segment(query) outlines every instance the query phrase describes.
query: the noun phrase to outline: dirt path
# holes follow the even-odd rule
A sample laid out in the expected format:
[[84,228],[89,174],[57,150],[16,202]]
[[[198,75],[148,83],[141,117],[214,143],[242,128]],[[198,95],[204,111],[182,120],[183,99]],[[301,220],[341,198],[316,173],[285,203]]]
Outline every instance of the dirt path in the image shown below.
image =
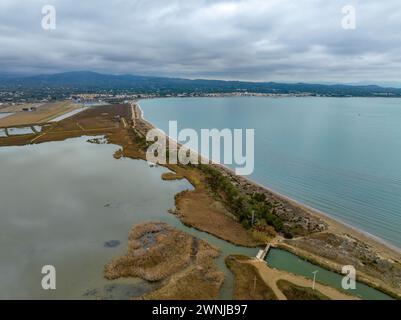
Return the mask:
[[[286,296],[280,290],[277,285],[277,280],[285,280],[290,282],[296,285],[304,287],[312,287],[312,280],[306,278],[282,271],[268,267],[264,261],[251,260],[243,263],[247,263],[251,264],[257,268],[259,273],[262,278],[266,283],[272,289],[276,295],[280,300],[287,300]],[[331,299],[336,300],[359,300],[359,298],[345,294],[333,288],[323,285],[317,282],[315,285],[316,290],[325,295]]]
[[78,128],[82,130],[85,130],[82,125],[77,122],[78,123],[76,123]]
[[136,108],[136,104],[134,103],[129,104],[131,105],[131,111],[133,126],[135,129],[136,125],[136,121],[138,118]]

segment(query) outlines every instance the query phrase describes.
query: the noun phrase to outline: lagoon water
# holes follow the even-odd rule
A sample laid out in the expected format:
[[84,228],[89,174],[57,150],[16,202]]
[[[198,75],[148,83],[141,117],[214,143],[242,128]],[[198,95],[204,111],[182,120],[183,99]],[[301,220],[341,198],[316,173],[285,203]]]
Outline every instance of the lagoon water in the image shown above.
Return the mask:
[[[151,289],[147,283],[133,279],[109,281],[103,278],[103,266],[113,258],[125,253],[129,231],[134,224],[145,221],[177,221],[165,211],[174,207],[174,197],[176,193],[192,187],[187,181],[162,182],[160,175],[168,170],[161,168],[152,168],[144,161],[125,159],[115,160],[113,154],[119,147],[112,145],[100,145],[87,142],[88,136],[64,141],[18,147],[0,147],[0,299],[83,299],[112,298],[127,299]],[[56,290],[44,291],[41,285],[42,275],[41,270],[44,265],[53,265],[56,269]],[[106,243],[115,240],[121,242],[120,246],[109,248]]]
[[179,129],[188,128],[199,129],[248,128],[255,129],[255,169],[250,178],[274,190],[381,238],[401,248],[401,100],[388,98],[328,98],[306,97],[274,98],[266,97],[226,97],[224,98],[178,98],[142,100],[140,104],[146,118],[168,134],[168,120],[177,120]]
[[5,118],[14,114],[15,113],[0,112],[0,119]]
[[[112,154],[120,147],[113,145],[88,143],[89,136],[64,141],[25,146],[0,147],[0,299],[129,299],[154,289],[153,285],[138,279],[121,279],[110,281],[103,278],[103,266],[113,258],[126,253],[128,234],[133,225],[148,221],[162,221],[204,240],[221,249],[223,254],[215,261],[226,278],[221,291],[221,298],[231,299],[233,290],[233,276],[225,265],[224,258],[230,254],[256,255],[257,249],[238,247],[200,231],[184,226],[174,215],[167,213],[168,209],[174,208],[174,194],[193,187],[186,181],[162,181],[161,174],[169,170],[161,167],[150,167],[146,161],[127,159],[115,159]],[[56,290],[43,291],[41,284],[43,275],[41,271],[44,265],[53,265],[56,269]]]
[[[174,207],[174,194],[193,187],[186,181],[163,181],[160,175],[168,170],[160,167],[150,167],[145,161],[128,159],[114,159],[113,154],[119,147],[113,145],[88,143],[89,136],[64,141],[17,147],[0,147],[0,275],[0,299],[128,299],[152,290],[153,285],[138,279],[119,279],[111,282],[103,278],[103,268],[113,257],[125,254],[129,230],[135,224],[147,221],[163,221],[206,241],[220,249],[221,254],[216,263],[226,276],[219,298],[231,299],[233,291],[233,276],[224,263],[225,256],[232,254],[255,256],[258,249],[238,247],[203,232],[182,225],[174,215],[168,214],[167,210]],[[277,268],[307,276],[309,268],[318,268],[280,250],[274,250],[268,258],[268,263]],[[56,290],[44,291],[41,286],[42,275],[41,270],[44,265],[53,265],[56,269]],[[389,297],[371,288],[358,284],[357,295],[363,298],[385,299]],[[331,272],[322,270],[319,281],[339,287],[339,276]]]
[[266,259],[267,263],[270,267],[286,271],[295,274],[300,275],[308,279],[312,282],[314,277],[313,275],[316,271],[316,281],[334,288],[340,291],[368,300],[391,300],[392,298],[385,294],[373,289],[362,283],[357,282],[355,289],[347,291],[342,288],[342,282],[343,276],[320,267],[300,258],[292,253],[278,249],[271,249]]

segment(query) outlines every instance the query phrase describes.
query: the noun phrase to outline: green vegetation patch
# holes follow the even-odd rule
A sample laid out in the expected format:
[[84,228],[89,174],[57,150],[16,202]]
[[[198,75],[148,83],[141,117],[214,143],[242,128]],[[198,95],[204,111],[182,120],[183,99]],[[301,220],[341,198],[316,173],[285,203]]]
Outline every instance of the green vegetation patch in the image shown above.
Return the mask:
[[292,233],[284,225],[282,219],[275,214],[275,210],[272,203],[268,200],[264,194],[260,193],[255,193],[251,195],[242,194],[237,187],[233,184],[229,178],[225,176],[218,170],[208,165],[199,165],[199,168],[203,171],[206,176],[207,183],[215,194],[221,197],[230,210],[239,220],[246,229],[254,229],[260,232],[273,236],[274,234],[269,226],[273,227],[275,232],[281,233],[287,238],[292,238]]
[[278,287],[287,298],[289,300],[330,300],[330,298],[329,298],[318,291],[311,288],[298,286],[292,283],[285,280],[280,280],[276,283]]

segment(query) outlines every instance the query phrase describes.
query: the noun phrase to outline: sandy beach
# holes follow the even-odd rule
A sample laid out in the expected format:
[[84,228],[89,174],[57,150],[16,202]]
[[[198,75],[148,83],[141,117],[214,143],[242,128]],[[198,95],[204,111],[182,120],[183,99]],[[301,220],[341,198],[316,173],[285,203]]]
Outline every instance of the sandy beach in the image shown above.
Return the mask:
[[[321,211],[301,203],[300,202],[275,191],[248,178],[242,176],[239,178],[244,180],[258,188],[264,189],[282,201],[288,202],[290,205],[308,213],[327,223],[329,227],[329,231],[336,233],[345,233],[359,239],[375,248],[383,254],[393,258],[398,257],[397,259],[401,259],[401,248],[397,247],[382,239],[363,230],[348,224]],[[234,171],[226,166],[219,164],[214,164],[223,170],[228,172],[232,175],[235,175]]]

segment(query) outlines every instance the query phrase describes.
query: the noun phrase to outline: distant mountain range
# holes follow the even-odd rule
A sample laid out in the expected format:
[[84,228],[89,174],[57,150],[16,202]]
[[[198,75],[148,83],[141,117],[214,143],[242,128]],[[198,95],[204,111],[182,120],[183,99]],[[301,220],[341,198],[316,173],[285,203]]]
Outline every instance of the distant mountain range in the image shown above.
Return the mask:
[[179,78],[158,77],[134,75],[112,75],[83,71],[77,72],[70,72],[47,75],[41,75],[25,77],[18,77],[9,75],[5,76],[0,76],[0,90],[25,90],[34,91],[46,89],[62,90],[75,92],[80,91],[113,90],[117,90],[134,91],[140,93],[157,93],[161,94],[190,93],[209,93],[214,92],[218,93],[239,92],[268,93],[285,94],[296,93],[307,93],[319,95],[346,96],[401,96],[401,88],[386,88],[374,85],[343,85],[339,84],[333,85],[297,83],[255,82],[212,80],[198,79],[194,80]]

